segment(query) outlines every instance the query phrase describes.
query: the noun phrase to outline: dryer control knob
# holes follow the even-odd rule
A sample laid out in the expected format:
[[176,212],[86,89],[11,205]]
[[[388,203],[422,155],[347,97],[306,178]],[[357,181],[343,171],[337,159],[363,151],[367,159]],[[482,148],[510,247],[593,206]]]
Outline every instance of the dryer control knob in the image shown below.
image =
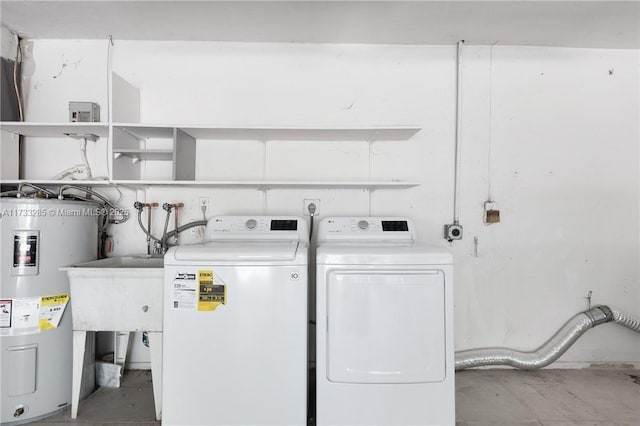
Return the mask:
[[246,228],[252,230],[257,226],[257,221],[253,219],[249,219],[251,220],[247,220],[245,223]]
[[369,228],[369,224],[368,221],[364,220],[362,220],[358,222],[358,227],[362,230],[367,230]]

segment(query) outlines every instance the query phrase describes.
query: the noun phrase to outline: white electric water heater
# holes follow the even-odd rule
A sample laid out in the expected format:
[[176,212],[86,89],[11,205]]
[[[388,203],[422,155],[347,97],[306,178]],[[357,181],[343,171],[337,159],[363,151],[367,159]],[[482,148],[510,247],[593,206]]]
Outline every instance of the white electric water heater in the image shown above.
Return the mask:
[[0,200],[0,267],[0,373],[1,379],[0,400],[0,423],[4,425],[22,423],[45,417],[69,406],[71,399],[72,355],[72,325],[68,276],[57,268],[97,259],[98,217],[91,214],[94,204],[88,202],[30,198],[4,198]]

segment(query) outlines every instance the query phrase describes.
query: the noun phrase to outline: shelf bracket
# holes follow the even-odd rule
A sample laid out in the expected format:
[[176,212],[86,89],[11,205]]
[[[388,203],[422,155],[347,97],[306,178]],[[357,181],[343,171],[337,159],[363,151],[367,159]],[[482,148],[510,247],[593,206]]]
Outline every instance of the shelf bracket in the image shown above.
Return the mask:
[[146,140],[146,138],[142,137],[141,137],[134,132],[131,131],[125,127],[118,127],[118,129],[126,133],[141,142]]
[[95,142],[99,139],[99,136],[95,134],[89,133],[65,133],[66,136],[76,139],[83,139],[88,141]]

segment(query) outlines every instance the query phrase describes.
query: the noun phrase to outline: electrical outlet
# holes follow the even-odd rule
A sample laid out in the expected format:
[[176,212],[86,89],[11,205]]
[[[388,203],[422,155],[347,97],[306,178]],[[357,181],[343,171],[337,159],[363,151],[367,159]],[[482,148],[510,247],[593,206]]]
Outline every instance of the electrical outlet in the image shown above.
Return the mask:
[[199,208],[202,209],[204,205],[205,211],[205,212],[209,210],[209,198],[205,197],[200,197],[199,200]]
[[310,212],[309,207],[311,204],[315,204],[315,209],[314,216],[319,216],[320,212],[320,199],[304,199],[303,206],[303,214],[306,216],[310,216]]

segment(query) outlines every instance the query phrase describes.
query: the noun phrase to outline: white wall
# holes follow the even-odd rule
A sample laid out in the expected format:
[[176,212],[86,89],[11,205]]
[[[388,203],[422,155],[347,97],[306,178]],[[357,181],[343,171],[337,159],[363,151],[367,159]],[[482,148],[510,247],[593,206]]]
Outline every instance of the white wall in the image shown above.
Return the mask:
[[[15,179],[18,175],[18,165],[16,159],[19,159],[19,139],[16,135],[0,131],[0,179]],[[8,60],[15,61],[17,50],[17,39],[8,28],[0,24],[0,56]],[[12,76],[9,76],[8,81],[12,81]],[[1,98],[4,100],[4,96]]]
[[[107,41],[92,41],[80,40],[60,41],[34,40],[32,53],[35,67],[32,77],[22,79],[25,102],[25,121],[44,122],[69,122],[68,103],[72,101],[87,101],[99,103],[101,109],[101,121],[107,121],[107,104],[108,90],[106,82],[107,72]],[[23,145],[23,174],[30,179],[49,179],[64,170],[82,162],[80,150],[81,141],[70,139],[30,138],[29,143]],[[93,176],[107,176],[106,159],[108,155],[106,137],[87,145],[87,156],[93,170]]]
[[[593,290],[593,301],[640,314],[639,227],[639,51],[617,50],[466,46],[463,53],[461,218],[466,238],[451,245],[441,238],[443,225],[452,221],[455,46],[304,45],[119,41],[113,51],[113,70],[140,88],[142,121],[149,123],[227,125],[372,125],[417,124],[423,129],[408,141],[375,142],[370,153],[366,142],[272,141],[266,147],[258,141],[199,141],[196,176],[201,179],[409,180],[422,182],[418,188],[369,191],[354,189],[269,190],[154,187],[139,193],[124,188],[124,205],[130,208],[135,198],[161,202],[184,201],[183,222],[202,217],[196,202],[201,195],[211,198],[210,214],[302,214],[302,199],[321,198],[321,215],[407,215],[416,221],[421,239],[451,248],[456,260],[456,349],[499,345],[527,349],[541,344],[573,314],[586,308],[586,293]],[[106,111],[106,42],[42,41],[33,43],[36,66],[26,116],[33,121],[65,121],[68,100],[94,100]],[[611,324],[589,331],[561,360],[574,366],[594,362],[640,362],[640,337]],[[146,241],[133,220],[113,228],[117,255],[144,251]],[[51,145],[39,144],[26,163],[27,177],[38,178],[51,176]],[[501,209],[501,224],[483,225],[483,204],[489,196],[489,175],[491,179],[491,196]],[[97,146],[89,160],[104,174],[104,147]],[[60,78],[52,79],[66,59],[71,61]],[[75,155],[76,146],[65,149],[65,157]],[[154,219],[158,226],[163,219],[159,208]]]
[[[541,343],[573,313],[586,308],[585,296],[592,290],[594,304],[611,304],[637,314],[640,308],[638,259],[639,185],[639,77],[638,51],[522,48],[502,47],[493,49],[493,67],[489,61],[490,48],[476,49],[467,56],[464,122],[463,218],[468,236],[478,236],[478,257],[474,257],[471,237],[455,247],[459,264],[456,291],[457,347],[472,347],[482,344],[527,348],[535,342]],[[608,324],[590,332],[563,357],[563,361],[638,361],[640,357],[640,340],[636,334]],[[491,195],[501,209],[502,223],[490,226],[480,224],[483,201],[487,199],[489,172],[491,176]],[[476,82],[470,82],[470,74],[478,77]]]

